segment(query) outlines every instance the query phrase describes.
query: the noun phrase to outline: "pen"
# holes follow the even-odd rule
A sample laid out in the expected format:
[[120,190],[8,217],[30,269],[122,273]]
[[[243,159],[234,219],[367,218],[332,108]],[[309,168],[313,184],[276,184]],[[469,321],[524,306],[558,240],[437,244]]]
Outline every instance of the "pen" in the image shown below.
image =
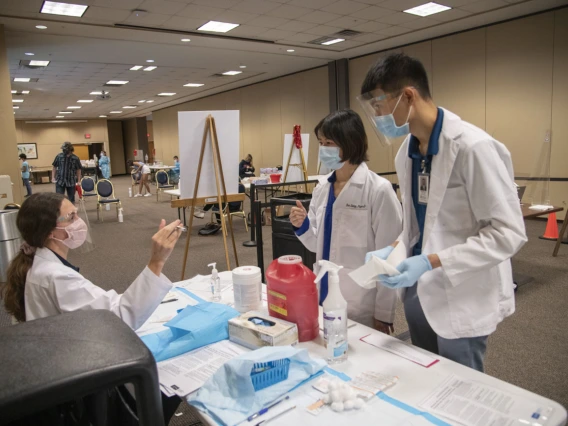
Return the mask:
[[161,302],[161,304],[169,303],[171,302],[178,301],[178,299],[171,299]]
[[286,396],[286,397],[279,400],[275,402],[267,407],[262,409],[258,412],[252,415],[247,419],[249,422],[256,418],[256,417],[260,416],[264,414],[270,409],[282,402],[289,399],[289,396]]
[[281,412],[268,419],[262,421],[256,424],[255,426],[259,426],[265,423],[273,420],[296,408],[296,406],[292,406],[285,410],[284,410]]

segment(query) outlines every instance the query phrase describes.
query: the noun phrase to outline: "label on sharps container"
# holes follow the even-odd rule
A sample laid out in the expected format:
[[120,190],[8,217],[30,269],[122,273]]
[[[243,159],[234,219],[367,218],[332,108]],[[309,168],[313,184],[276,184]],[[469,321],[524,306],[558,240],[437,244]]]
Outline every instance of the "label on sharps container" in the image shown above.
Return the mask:
[[269,289],[268,294],[268,301],[269,309],[283,316],[288,316],[287,305],[287,295],[279,293]]

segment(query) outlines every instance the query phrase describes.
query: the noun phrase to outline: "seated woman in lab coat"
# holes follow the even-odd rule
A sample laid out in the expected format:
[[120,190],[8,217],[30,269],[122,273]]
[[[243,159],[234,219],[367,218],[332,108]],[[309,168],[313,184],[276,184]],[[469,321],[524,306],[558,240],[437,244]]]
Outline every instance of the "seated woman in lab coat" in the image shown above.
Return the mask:
[[163,219],[158,231],[152,238],[152,254],[147,266],[123,294],[118,294],[113,290],[106,291],[95,285],[81,275],[78,269],[67,261],[69,250],[80,247],[86,239],[88,230],[86,224],[77,214],[77,208],[62,195],[53,193],[37,193],[28,198],[23,204],[18,214],[17,225],[24,241],[20,251],[8,267],[7,282],[2,293],[6,309],[18,322],[22,322],[78,310],[105,309],[112,311],[134,330],[140,327],[151,315],[171,288],[173,284],[161,272],[181,233],[176,227],[181,223],[177,220],[166,226]]
[[[339,278],[341,291],[348,304],[348,318],[389,334],[393,331],[394,312],[396,293],[379,284],[373,289],[363,289],[349,277],[348,273],[363,265],[368,251],[384,247],[393,237],[397,238],[402,229],[402,213],[400,204],[390,182],[370,170],[366,165],[368,144],[363,124],[358,114],[350,110],[342,110],[331,113],[318,124],[314,131],[320,143],[319,153],[320,161],[334,172],[322,178],[313,192],[308,214],[299,201],[291,210],[290,217],[292,223],[296,228],[296,234],[305,247],[316,254],[317,260],[324,259],[343,266]],[[327,277],[323,278],[320,287],[320,305],[327,297]]]

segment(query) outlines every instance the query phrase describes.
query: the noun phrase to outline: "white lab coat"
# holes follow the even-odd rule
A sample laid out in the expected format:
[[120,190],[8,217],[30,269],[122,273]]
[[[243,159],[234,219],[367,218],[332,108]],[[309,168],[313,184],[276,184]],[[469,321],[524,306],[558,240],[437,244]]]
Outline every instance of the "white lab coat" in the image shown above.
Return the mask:
[[[514,312],[514,291],[510,259],[527,240],[519,201],[514,184],[513,168],[509,150],[482,130],[460,119],[457,115],[445,110],[439,142],[439,150],[432,160],[429,195],[424,230],[422,254],[438,254],[442,267],[426,273],[418,281],[417,293],[425,315],[431,327],[439,336],[449,339],[483,336],[493,332],[499,322]],[[398,239],[404,242],[410,253],[419,238],[419,230],[412,198],[412,161],[408,154],[410,136],[407,137],[397,154],[395,161],[403,205],[403,231]],[[404,297],[404,288],[400,295]]]
[[[388,289],[377,283],[377,287],[370,289],[361,288],[347,274],[364,264],[366,253],[382,248],[392,243],[402,230],[401,217],[401,207],[390,182],[369,170],[366,164],[362,163],[356,170],[335,201],[333,208],[333,219],[330,255],[330,261],[344,267],[339,274],[341,292],[348,304],[348,317],[363,324],[373,327],[373,318],[389,323],[394,322],[394,310],[396,299],[396,291]],[[307,249],[316,253],[317,261],[322,260],[324,236],[324,220],[330,187],[329,174],[321,179],[319,185],[314,189],[308,215],[311,228],[298,237]]]
[[25,308],[27,321],[73,311],[82,310],[104,309],[112,311],[134,330],[140,327],[152,314],[172,287],[172,283],[162,273],[159,278],[147,266],[123,294],[117,294],[114,290],[106,291],[95,285],[85,278],[78,272],[63,264],[52,251],[46,248],[37,250],[33,260],[33,264],[27,275],[25,289]]

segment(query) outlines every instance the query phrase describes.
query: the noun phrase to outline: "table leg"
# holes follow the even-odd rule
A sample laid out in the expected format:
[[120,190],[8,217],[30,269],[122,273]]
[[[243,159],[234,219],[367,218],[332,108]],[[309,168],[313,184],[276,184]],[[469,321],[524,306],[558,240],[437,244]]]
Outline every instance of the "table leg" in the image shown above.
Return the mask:
[[568,221],[568,213],[563,220],[563,224],[556,243],[553,253],[553,257],[556,257],[558,253],[561,244],[567,229]]

